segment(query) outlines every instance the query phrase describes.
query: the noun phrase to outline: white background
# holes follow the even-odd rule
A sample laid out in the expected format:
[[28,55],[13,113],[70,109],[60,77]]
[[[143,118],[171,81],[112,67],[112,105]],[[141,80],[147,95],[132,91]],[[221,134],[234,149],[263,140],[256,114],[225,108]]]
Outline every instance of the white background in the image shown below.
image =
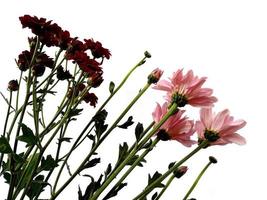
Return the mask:
[[[162,199],[181,199],[192,182],[206,162],[209,155],[213,155],[218,158],[219,164],[211,166],[191,196],[201,200],[237,200],[264,199],[266,195],[266,153],[266,99],[267,29],[267,6],[266,1],[254,0],[202,0],[172,1],[142,0],[128,1],[124,0],[102,1],[83,1],[79,0],[71,1],[36,1],[32,0],[14,1],[10,0],[0,2],[0,61],[0,91],[7,94],[6,87],[9,80],[17,78],[19,74],[14,61],[18,54],[27,47],[27,37],[31,34],[29,30],[22,30],[18,17],[25,14],[35,15],[53,20],[63,28],[69,30],[72,36],[78,36],[82,38],[93,38],[102,42],[104,46],[110,49],[112,53],[112,58],[104,64],[105,80],[102,89],[95,91],[102,102],[107,95],[107,84],[112,80],[117,84],[131,66],[141,58],[145,50],[151,51],[152,57],[146,64],[136,71],[120,94],[115,98],[107,108],[111,113],[108,119],[110,123],[114,118],[144,84],[147,74],[156,67],[163,69],[165,78],[171,76],[171,73],[179,68],[193,69],[196,75],[208,77],[206,86],[212,87],[219,100],[214,109],[218,111],[225,108],[229,108],[235,117],[245,119],[249,124],[239,132],[247,139],[247,145],[243,146],[232,145],[213,147],[202,152],[187,163],[189,171],[183,178],[174,182]],[[148,158],[150,162],[145,168],[137,170],[129,179],[129,187],[114,199],[131,199],[146,183],[147,173],[156,170],[163,172],[166,168],[169,162],[179,159],[190,150],[175,142],[160,143]],[[141,121],[147,124],[152,120],[151,115],[156,102],[163,102],[161,92],[150,90],[130,112],[137,121]],[[101,150],[104,156],[103,163],[108,162],[116,158],[117,147],[116,142],[123,141],[126,136],[133,135],[132,131],[128,133],[120,131],[114,134]],[[73,184],[59,199],[77,199],[77,185]],[[1,98],[0,103],[0,119],[2,130],[6,105]],[[6,195],[6,184],[0,181],[0,199],[4,199]],[[83,190],[88,183],[86,178],[82,178],[78,180]],[[190,115],[196,117],[198,110],[194,109]],[[80,127],[82,123],[76,122],[75,127]],[[76,162],[77,157],[71,161]]]

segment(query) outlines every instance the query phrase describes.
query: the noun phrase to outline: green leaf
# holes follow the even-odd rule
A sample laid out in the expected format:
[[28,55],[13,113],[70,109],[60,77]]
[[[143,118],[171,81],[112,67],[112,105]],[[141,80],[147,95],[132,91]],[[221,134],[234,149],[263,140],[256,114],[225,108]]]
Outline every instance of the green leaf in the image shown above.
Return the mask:
[[108,175],[109,175],[112,170],[112,167],[110,162],[107,167],[107,168],[104,173],[105,177],[105,179],[106,179]]
[[[148,185],[149,185],[155,181],[160,177],[162,176],[162,174],[156,171],[153,175],[152,177],[149,173],[148,180]],[[161,183],[157,183],[159,184],[156,184],[154,188],[158,187],[159,188],[165,187],[163,186],[165,185]]]
[[38,195],[38,194],[44,190],[44,187],[48,185],[48,183],[44,182],[44,176],[42,175],[38,175],[33,181],[28,191],[27,192],[27,196],[31,199],[32,199]]
[[115,85],[114,82],[111,81],[109,85],[109,90],[111,94],[114,92]]
[[104,200],[110,199],[111,198],[117,195],[120,190],[124,187],[127,186],[127,183],[120,183],[120,185],[119,186],[115,188],[113,187],[103,199]]
[[144,131],[143,125],[142,124],[138,122],[138,123],[135,128],[135,132],[136,140],[139,141],[141,139],[143,131]]
[[132,120],[133,118],[131,115],[127,120],[127,121],[122,124],[117,126],[118,127],[124,129],[126,129],[134,123]]
[[125,141],[122,146],[121,144],[119,147],[119,154],[118,159],[116,165],[119,165],[126,157],[128,153],[128,145]]
[[60,143],[63,142],[71,142],[71,139],[73,138],[67,137],[62,137],[64,138],[60,138],[58,139]]
[[[138,155],[134,155],[128,162],[127,165],[133,165],[136,160],[140,158],[139,157]],[[143,158],[142,158],[137,165],[138,166],[143,167],[142,161],[144,163],[146,163],[146,160]]]
[[33,133],[33,131],[28,127],[24,124],[23,123],[20,125],[22,129],[23,135],[17,137],[17,139],[23,142],[27,143],[26,147],[32,146],[37,144],[38,139],[37,138]]
[[85,164],[83,169],[90,168],[96,166],[99,162],[100,164],[100,158],[95,158],[91,160]]
[[1,137],[0,138],[0,153],[5,153],[3,154],[8,153],[12,153],[13,152],[11,147],[10,147],[9,143],[5,137],[3,136]]
[[55,168],[59,165],[57,163],[51,155],[47,155],[46,159],[43,157],[42,157],[40,169],[38,170],[43,171],[43,170],[46,171],[50,171],[50,170]]
[[158,193],[156,192],[152,195],[151,200],[155,200],[158,195]]

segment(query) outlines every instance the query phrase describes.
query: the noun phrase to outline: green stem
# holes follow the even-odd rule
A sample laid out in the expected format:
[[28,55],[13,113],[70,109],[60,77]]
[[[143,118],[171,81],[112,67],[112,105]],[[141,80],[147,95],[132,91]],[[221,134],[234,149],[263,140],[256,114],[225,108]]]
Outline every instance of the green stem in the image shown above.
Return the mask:
[[171,184],[175,177],[173,174],[169,179],[164,187],[156,198],[155,200],[159,200],[169,186]]
[[110,95],[101,106],[98,110],[97,113],[102,110],[111,99],[121,88],[125,83],[130,76],[133,72],[136,69],[140,66],[143,65],[147,57],[146,56],[144,57],[134,66],[133,67],[126,75],[119,85]]
[[[63,185],[56,193],[56,184],[58,181],[60,174],[57,176],[55,184],[53,190],[53,194],[51,198],[49,199],[51,200],[55,199],[76,176],[82,169],[84,165],[90,158],[105,139],[110,134],[113,129],[117,127],[117,125],[120,121],[130,109],[136,102],[145,92],[149,87],[152,84],[148,84],[148,82],[145,86],[130,103],[120,115],[112,125],[106,132],[97,142],[86,157],[77,169],[73,174]],[[67,157],[64,161],[63,165],[66,162]]]
[[[3,132],[3,136],[4,138],[6,134],[6,130],[10,114],[11,105],[12,101],[12,91],[10,91],[10,94],[8,107],[5,121]],[[2,163],[4,156],[3,152],[2,154],[1,152],[0,163],[0,168],[1,170]]]
[[[90,200],[96,200],[98,197],[105,189],[110,183],[120,172],[127,164],[131,158],[135,155],[136,151],[132,151],[129,155],[114,172],[114,173],[110,175],[110,176],[101,187],[100,189],[96,191],[96,192]],[[132,171],[140,162],[156,145],[159,141],[159,140],[157,137],[152,143],[150,147],[145,150],[131,166],[123,175],[118,181],[112,189],[116,189],[127,177]]]
[[19,81],[19,87],[17,92],[16,103],[16,108],[15,106],[17,112],[18,109],[19,99],[19,97],[20,89],[22,77],[23,71],[21,71]]
[[208,142],[207,139],[200,144],[192,151],[182,159],[178,162],[166,172],[161,176],[145,188],[145,190],[135,197],[133,200],[137,200],[142,198],[144,197],[154,189],[156,185],[160,183],[167,177],[182,164],[190,158],[209,143]]
[[197,177],[196,179],[186,194],[183,199],[184,200],[186,200],[194,189],[205,172],[212,163],[213,162],[210,162],[205,165],[207,166],[205,166]]

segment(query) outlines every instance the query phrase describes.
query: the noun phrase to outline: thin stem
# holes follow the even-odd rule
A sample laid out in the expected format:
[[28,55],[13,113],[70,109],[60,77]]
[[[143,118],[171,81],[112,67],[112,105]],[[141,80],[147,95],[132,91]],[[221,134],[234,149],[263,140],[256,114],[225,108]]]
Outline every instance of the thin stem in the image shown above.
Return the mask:
[[[4,138],[6,134],[6,130],[10,114],[11,105],[12,101],[12,91],[10,91],[9,102],[7,111],[4,127],[3,132],[3,136]],[[4,155],[5,154],[1,153],[0,162],[0,170],[1,168],[3,159]]]
[[183,200],[186,200],[194,189],[205,172],[212,163],[213,162],[209,162],[209,164],[208,162],[197,177],[192,185],[184,197]]
[[[110,183],[119,173],[127,164],[131,158],[135,155],[135,151],[132,151],[130,154],[114,172],[114,173],[110,175],[110,176],[101,187],[99,190],[97,190],[95,194],[90,200],[96,200],[97,198],[104,190]],[[141,161],[141,160],[145,158],[145,157],[156,145],[159,141],[159,140],[157,137],[152,143],[150,147],[145,150],[131,166],[123,175],[118,181],[112,189],[116,189],[127,177],[132,171]]]
[[19,81],[19,87],[17,92],[16,103],[16,108],[15,106],[16,112],[18,110],[19,96],[21,83],[23,71],[21,71]]
[[209,143],[207,142],[209,141],[205,140],[200,144],[192,151],[182,159],[178,162],[166,172],[161,176],[145,188],[145,190],[135,197],[133,200],[137,200],[142,198],[144,197],[154,189],[156,185],[160,183],[167,177],[182,164],[190,158]]
[[[93,147],[89,153],[77,169],[73,174],[63,185],[56,193],[55,191],[56,187],[56,184],[55,183],[53,190],[54,188],[53,196],[49,199],[51,200],[55,199],[64,189],[76,176],[82,169],[84,165],[90,158],[105,139],[110,134],[113,129],[117,127],[117,125],[120,121],[130,109],[136,102],[145,92],[149,87],[152,84],[147,83],[145,86],[130,103],[120,115],[112,125],[106,132],[97,142]],[[66,163],[67,159],[66,157],[63,164]],[[56,181],[58,181],[60,174],[57,177]]]
[[115,87],[115,89],[105,101],[98,110],[97,113],[102,110],[111,99],[121,88],[133,72],[136,69],[140,66],[143,65],[147,57],[144,57],[134,66],[133,67],[126,75],[118,86],[116,89]]
[[169,186],[171,184],[175,177],[176,176],[172,175],[167,182],[164,187],[156,198],[155,200],[159,200]]

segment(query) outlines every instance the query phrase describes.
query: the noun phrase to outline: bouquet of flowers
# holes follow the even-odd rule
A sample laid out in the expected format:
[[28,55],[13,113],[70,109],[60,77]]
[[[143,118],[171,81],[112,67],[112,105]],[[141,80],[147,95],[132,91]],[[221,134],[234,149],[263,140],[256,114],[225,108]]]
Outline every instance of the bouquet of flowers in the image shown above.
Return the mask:
[[[153,150],[159,142],[174,140],[186,147],[195,147],[186,156],[172,163],[166,163],[166,171],[162,173],[156,172],[149,175],[147,184],[141,192],[131,199],[137,200],[146,199],[157,200],[161,198],[163,194],[175,178],[181,178],[189,168],[183,164],[198,152],[206,148],[210,148],[214,145],[223,145],[234,143],[241,145],[245,144],[245,139],[236,132],[247,124],[244,120],[235,120],[227,109],[217,113],[212,110],[217,98],[213,96],[213,89],[203,87],[207,78],[195,76],[192,70],[186,71],[179,69],[166,80],[160,80],[163,73],[162,69],[156,68],[149,74],[144,86],[111,124],[107,124],[106,120],[108,113],[106,106],[121,89],[134,71],[148,60],[151,56],[149,52],[145,52],[143,57],[125,76],[118,85],[111,81],[109,85],[109,95],[102,105],[97,105],[98,99],[95,89],[99,87],[103,81],[103,71],[102,64],[111,57],[110,51],[99,42],[92,39],[79,40],[78,37],[72,37],[69,32],[51,21],[33,16],[25,15],[19,18],[23,28],[29,28],[34,35],[28,39],[29,48],[21,52],[16,60],[17,67],[20,72],[19,78],[12,80],[8,83],[9,96],[1,93],[7,104],[7,111],[2,134],[0,138],[0,179],[9,185],[6,200],[25,199],[37,200],[41,198],[50,200],[59,199],[61,194],[77,176],[83,175],[89,178],[89,183],[85,190],[78,187],[78,200],[92,200],[101,199],[105,200],[113,198],[127,186],[126,178],[138,167],[142,167],[146,162],[145,158],[149,154],[153,154]],[[118,155],[113,155],[117,159],[115,163],[109,163],[98,177],[89,170],[98,167],[102,157],[98,152],[100,146],[106,145],[105,141],[116,129],[126,129],[135,124],[131,115],[127,120],[122,121],[132,107],[150,87],[165,92],[165,104],[157,104],[152,114],[153,119],[149,125],[145,127],[139,121],[135,126],[134,130],[135,140],[131,142],[125,142],[119,145]],[[87,103],[91,109],[97,108],[90,117],[86,116],[86,121],[81,131],[77,129],[75,133],[68,131],[70,126],[88,110]],[[207,163],[191,186],[181,199],[187,200],[203,174],[211,164],[217,163],[216,158],[210,156]],[[88,152],[81,162],[74,167],[69,165],[74,152],[78,152],[83,143],[87,145]],[[186,115],[188,105],[201,110],[199,119],[191,120]],[[55,108],[54,113],[47,113],[46,108],[51,105],[50,101],[54,101]],[[62,176],[64,171],[68,172],[69,176]]]

